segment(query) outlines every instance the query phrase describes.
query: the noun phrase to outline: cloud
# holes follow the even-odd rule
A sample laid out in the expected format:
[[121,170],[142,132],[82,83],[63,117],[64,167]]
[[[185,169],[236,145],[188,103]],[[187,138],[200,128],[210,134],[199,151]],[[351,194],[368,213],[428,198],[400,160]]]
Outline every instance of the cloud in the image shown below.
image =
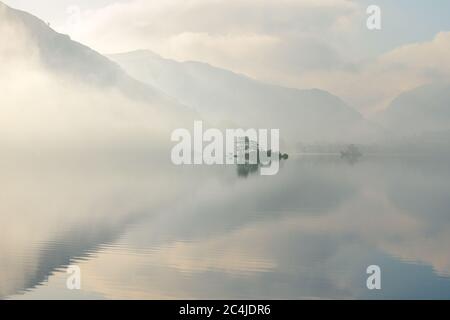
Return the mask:
[[435,82],[448,81],[450,77],[450,62],[448,58],[450,54],[450,32],[440,32],[430,41],[405,45],[397,48],[378,57],[361,63],[353,69],[329,70],[317,70],[294,76],[289,80],[294,86],[319,85],[324,89],[329,90],[342,97],[352,105],[366,112],[373,112],[386,108],[392,100],[402,93],[422,85]]
[[[71,46],[70,40],[54,41],[53,31],[28,16],[21,16],[0,6],[0,39],[9,39],[0,45],[0,62],[2,69],[0,76],[0,87],[3,93],[0,97],[0,143],[38,148],[39,143],[50,144],[67,147],[68,142],[83,146],[99,143],[109,143],[117,147],[126,145],[125,140],[152,142],[157,146],[163,145],[168,147],[167,137],[171,128],[178,127],[184,116],[180,110],[185,110],[157,92],[148,91],[149,96],[141,99],[138,93],[126,91],[128,78],[125,73],[114,74],[116,65],[105,59],[103,65],[90,50],[86,53],[83,46]],[[107,86],[88,81],[92,69],[101,77],[114,77]]]
[[448,58],[450,55],[450,32],[439,32],[432,41],[420,43],[409,44],[398,48],[381,57],[381,62],[398,70],[408,70],[420,77],[432,79],[436,77],[448,77],[450,74],[450,62]]
[[346,0],[321,0],[317,1],[307,0],[259,1],[255,0],[233,1],[217,0],[213,1],[197,0],[188,1],[174,0],[153,2],[138,0],[122,3],[114,3],[100,9],[81,12],[77,19],[70,18],[67,23],[59,28],[73,37],[103,52],[110,53],[140,49],[150,49],[164,56],[181,60],[199,60],[261,78],[265,78],[272,73],[282,74],[293,67],[298,71],[338,67],[346,63],[340,51],[347,43],[341,41],[340,33],[353,33],[355,20],[361,11],[354,2]]
[[[68,10],[68,18],[65,24],[57,27],[58,31],[70,34],[72,38],[86,44],[103,53],[112,53],[144,49],[149,49],[165,57],[180,60],[197,60],[245,74],[263,81],[299,88],[320,88],[332,92],[363,113],[368,114],[383,109],[400,93],[429,82],[448,79],[450,65],[445,63],[450,46],[448,33],[442,32],[430,41],[402,46],[380,56],[373,56],[365,46],[373,46],[371,35],[366,30],[366,8],[360,3],[350,0],[292,0],[270,1],[246,0],[195,0],[185,1],[179,0],[157,1],[131,0],[126,2],[116,1],[97,9],[82,10],[72,6]],[[377,34],[382,36],[390,30],[384,29]]]

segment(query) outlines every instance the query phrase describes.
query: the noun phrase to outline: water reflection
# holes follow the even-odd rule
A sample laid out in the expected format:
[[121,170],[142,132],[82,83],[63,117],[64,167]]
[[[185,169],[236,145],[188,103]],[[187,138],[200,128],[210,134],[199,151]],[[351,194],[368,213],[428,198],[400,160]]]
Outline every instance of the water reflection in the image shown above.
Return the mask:
[[[275,167],[278,168],[280,167],[280,162],[287,160],[289,158],[288,154],[278,152],[272,156],[272,150],[263,150],[260,146],[256,141],[252,141],[249,137],[245,136],[245,137],[238,141],[236,145],[236,149],[237,153],[234,157],[237,161],[236,162],[237,173],[239,177],[246,178],[250,175],[260,173],[260,168],[268,167],[272,166],[274,161],[277,162]],[[266,161],[262,159],[271,159],[266,163],[262,163]]]
[[257,174],[259,171],[259,164],[250,164],[246,163],[248,164],[238,164],[236,165],[237,169],[237,173],[239,177],[246,178],[251,174]]
[[[0,197],[0,297],[8,298],[312,298],[450,298],[450,255],[447,248],[450,241],[450,196],[450,164],[444,159],[367,157],[356,166],[350,167],[338,157],[291,157],[276,176],[252,175],[252,179],[239,179],[233,167],[176,167],[151,155],[130,154],[104,157],[69,156],[58,159],[1,160],[0,171],[1,180],[6,187]],[[65,266],[70,263],[77,263],[82,269],[82,291],[75,292],[65,289]],[[371,264],[381,265],[383,291],[373,292],[365,289],[366,267]]]
[[343,150],[341,152],[341,159],[345,160],[347,162],[351,165],[353,165],[357,163],[361,158],[363,155],[359,149],[354,145],[353,144],[348,146]]

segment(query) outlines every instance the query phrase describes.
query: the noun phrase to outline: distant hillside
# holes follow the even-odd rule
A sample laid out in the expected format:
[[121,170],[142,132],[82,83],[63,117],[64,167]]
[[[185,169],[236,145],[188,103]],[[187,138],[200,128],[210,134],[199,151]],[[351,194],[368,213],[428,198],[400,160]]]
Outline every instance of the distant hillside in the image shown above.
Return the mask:
[[[149,99],[162,98],[163,96],[159,91],[132,78],[115,63],[111,60],[86,46],[71,40],[69,36],[55,32],[43,21],[29,13],[11,8],[0,2],[0,24],[5,25],[13,25],[20,26],[21,30],[25,30],[30,47],[37,47],[40,60],[48,70],[58,75],[77,81],[82,81],[89,85],[94,85],[104,87],[113,87],[118,89],[132,98]],[[12,41],[15,39],[2,39],[2,41]]]
[[416,136],[426,134],[449,131],[450,129],[450,84],[431,84],[419,87],[410,91],[405,92],[395,99],[392,102],[385,111],[378,115],[377,121],[389,130],[404,136]]
[[316,89],[302,90],[287,88],[263,83],[238,74],[203,63],[195,62],[178,62],[163,58],[149,51],[137,51],[108,56],[120,64],[128,73],[137,79],[159,89],[168,95],[177,99],[182,103],[198,110],[201,115],[217,125],[235,125],[245,127],[280,128],[282,137],[294,143],[305,141],[351,142],[360,142],[375,138],[379,133],[376,127],[363,119],[361,115],[338,98],[325,91]]
[[0,86],[7,88],[0,98],[0,140],[11,139],[19,139],[24,143],[39,136],[43,140],[55,140],[64,141],[70,138],[84,144],[96,139],[112,138],[116,142],[126,136],[132,135],[146,143],[158,130],[161,143],[168,144],[171,131],[182,126],[191,126],[193,121],[200,117],[192,110],[180,104],[157,89],[131,77],[116,63],[86,46],[71,40],[68,36],[56,32],[41,20],[30,14],[9,7],[0,2],[0,63],[2,70],[0,77]]

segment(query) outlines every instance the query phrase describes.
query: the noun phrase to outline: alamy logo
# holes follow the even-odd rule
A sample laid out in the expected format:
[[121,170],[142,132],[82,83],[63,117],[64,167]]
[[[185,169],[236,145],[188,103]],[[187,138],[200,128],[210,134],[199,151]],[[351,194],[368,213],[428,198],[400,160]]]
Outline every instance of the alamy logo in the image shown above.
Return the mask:
[[372,265],[368,267],[367,268],[366,273],[370,275],[367,279],[366,284],[368,289],[371,290],[381,290],[381,268],[377,265]]
[[367,8],[366,13],[369,15],[366,24],[368,29],[371,30],[381,30],[382,26],[381,25],[381,9],[379,6],[375,5],[371,5]]
[[80,290],[81,288],[81,270],[79,266],[75,265],[72,265],[68,266],[66,271],[69,276],[66,281],[66,285],[69,290]]
[[194,124],[193,136],[189,130],[184,128],[180,128],[173,131],[171,137],[171,141],[178,142],[172,149],[171,156],[172,162],[176,165],[231,165],[236,164],[243,165],[247,164],[252,165],[259,165],[261,175],[274,175],[278,173],[280,156],[279,149],[279,129],[246,129],[226,129],[224,134],[221,130],[214,128],[210,128],[204,131],[202,121],[195,121]]

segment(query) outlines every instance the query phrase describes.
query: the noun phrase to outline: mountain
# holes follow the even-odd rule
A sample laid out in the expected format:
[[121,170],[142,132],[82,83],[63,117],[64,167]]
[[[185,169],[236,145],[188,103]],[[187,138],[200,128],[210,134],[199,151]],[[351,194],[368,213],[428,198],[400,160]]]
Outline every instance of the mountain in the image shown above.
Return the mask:
[[444,133],[450,131],[450,84],[446,83],[433,83],[416,88],[400,95],[382,112],[377,117],[378,122],[392,132],[396,132],[404,136],[435,135],[440,132]]
[[246,76],[198,62],[179,62],[163,58],[149,51],[137,51],[133,52],[112,55],[108,56],[115,61],[131,75],[139,80],[155,87],[184,104],[196,109],[200,114],[217,126],[234,125],[245,127],[272,128],[281,128],[281,136],[294,143],[307,141],[323,142],[357,142],[373,138],[378,134],[378,130],[358,113],[337,97],[325,91],[316,89],[306,90],[301,90],[272,85],[257,81]]
[[[33,139],[65,141],[69,138],[80,142],[83,146],[94,140],[101,141],[112,138],[111,143],[132,137],[148,144],[150,137],[167,144],[172,130],[192,124],[193,120],[199,118],[197,114],[152,86],[141,82],[131,77],[116,63],[86,46],[71,40],[69,36],[55,32],[44,22],[31,14],[11,8],[0,2],[0,64],[2,68],[0,75],[0,86],[5,90],[0,97],[0,142],[16,144],[18,139],[26,144]],[[121,145],[132,145],[130,141]]]
[[[110,91],[118,91],[130,99],[171,113],[171,117],[191,119],[201,117],[220,128],[231,127],[280,128],[282,140],[294,143],[301,142],[357,142],[366,141],[377,135],[377,130],[358,113],[337,97],[319,89],[301,90],[266,84],[235,73],[198,62],[178,62],[162,58],[148,51],[140,51],[106,57],[79,43],[71,40],[69,36],[57,33],[41,20],[25,12],[9,8],[0,2],[0,31],[12,25],[20,26],[20,30],[24,32],[26,47],[19,50],[27,60],[36,50],[40,65],[49,73],[68,86],[80,83],[91,90]],[[16,29],[2,37],[13,43],[18,33]],[[63,104],[74,102],[74,98],[59,97]],[[122,103],[121,113],[127,114],[126,105]],[[166,123],[155,118],[153,124]],[[196,116],[192,110],[198,111],[200,116]],[[10,58],[13,54],[6,52],[6,56]],[[59,88],[52,89],[57,95]],[[86,94],[80,93],[83,98]]]
[[[47,70],[61,77],[66,77],[72,81],[80,81],[88,85],[92,85],[104,88],[116,88],[130,97],[146,100],[158,98],[168,99],[161,92],[132,78],[115,63],[106,57],[86,46],[71,40],[69,36],[55,32],[43,21],[29,13],[11,8],[0,2],[0,24],[4,26],[9,26],[13,25],[19,28],[26,36],[29,43],[27,49],[31,52],[30,47],[33,46],[37,49],[40,62],[45,66]],[[14,41],[14,39],[2,39],[2,41]]]

